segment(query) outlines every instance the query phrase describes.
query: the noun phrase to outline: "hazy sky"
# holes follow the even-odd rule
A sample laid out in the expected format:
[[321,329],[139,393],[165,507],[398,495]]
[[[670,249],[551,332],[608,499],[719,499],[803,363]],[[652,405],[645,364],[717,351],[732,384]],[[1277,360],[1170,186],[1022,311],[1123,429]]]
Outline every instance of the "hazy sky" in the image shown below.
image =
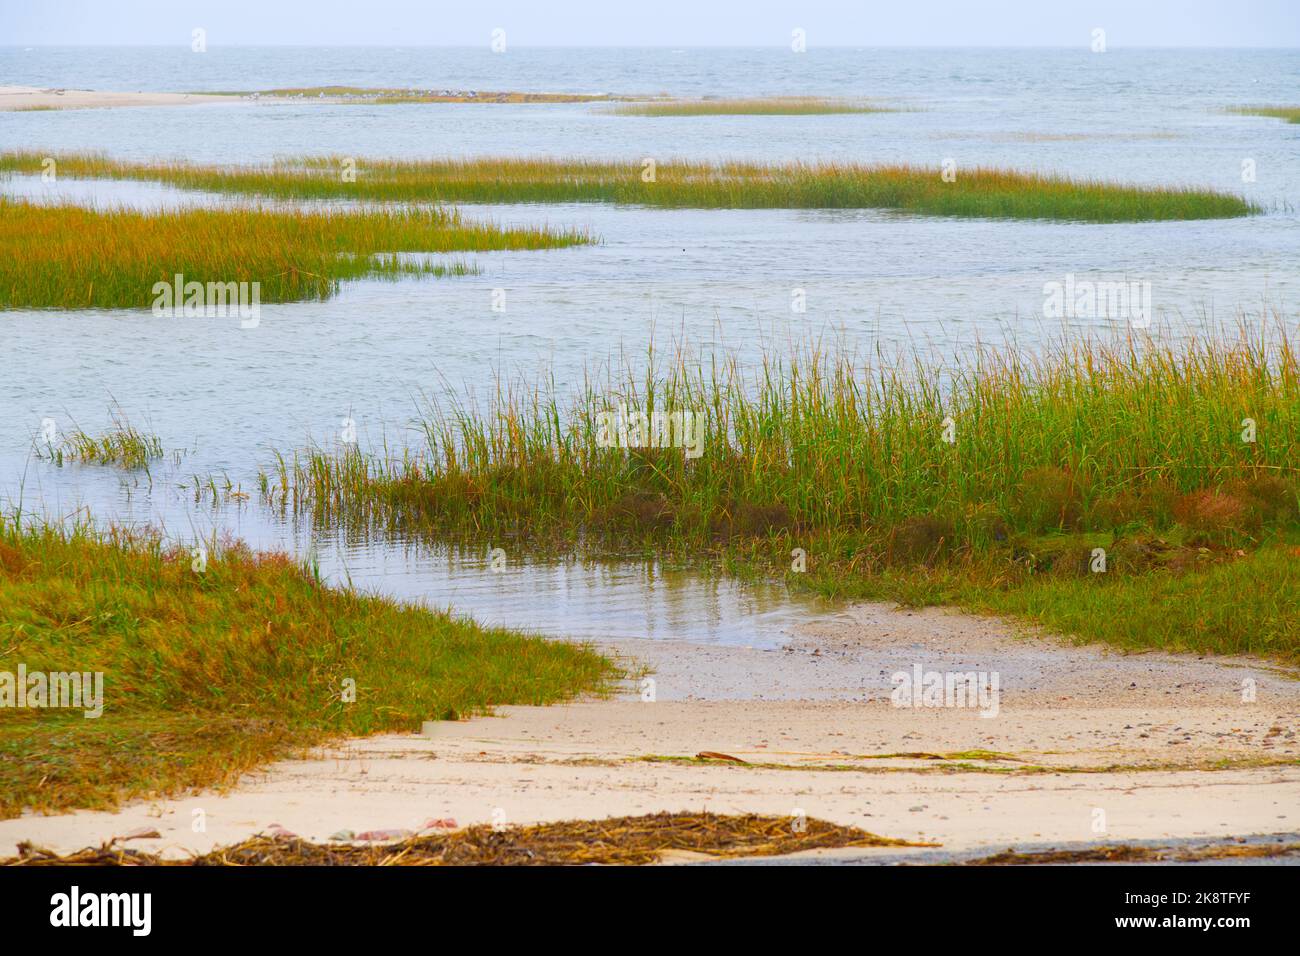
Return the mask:
[[654,46],[787,46],[793,27],[805,29],[808,46],[1087,46],[1092,28],[1104,28],[1109,46],[1245,46],[1300,47],[1300,0],[928,0],[831,0],[712,2],[705,0],[292,0],[0,0],[0,45],[73,44],[189,44],[192,28],[205,27],[209,45],[284,44],[297,45],[488,45],[493,28],[503,28],[511,46],[649,45]]

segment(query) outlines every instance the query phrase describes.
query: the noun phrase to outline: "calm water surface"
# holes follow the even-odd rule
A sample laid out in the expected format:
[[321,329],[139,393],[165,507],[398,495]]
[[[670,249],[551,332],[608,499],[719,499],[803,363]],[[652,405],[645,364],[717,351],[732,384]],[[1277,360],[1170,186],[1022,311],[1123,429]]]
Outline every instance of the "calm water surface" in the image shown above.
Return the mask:
[[[513,564],[501,575],[485,569],[486,553],[454,553],[403,542],[353,541],[286,525],[256,505],[200,507],[175,484],[190,475],[227,474],[247,491],[272,452],[332,439],[345,416],[357,420],[363,444],[412,442],[420,398],[447,390],[486,397],[496,377],[552,375],[563,389],[620,356],[641,356],[651,336],[666,349],[676,340],[757,360],[764,348],[815,337],[837,338],[864,352],[914,350],[948,357],[981,341],[1033,351],[1052,338],[1112,335],[1123,329],[1116,319],[1042,319],[1043,284],[1067,276],[1150,281],[1158,335],[1182,338],[1275,308],[1295,332],[1300,296],[1300,126],[1223,112],[1232,105],[1293,102],[1300,82],[1297,51],[875,50],[595,50],[209,49],[9,48],[0,48],[0,83],[119,90],[237,90],[326,85],[707,95],[800,94],[871,97],[912,110],[893,114],[787,117],[612,117],[600,105],[216,106],[0,114],[0,147],[51,151],[95,149],[120,157],[251,163],[282,154],[333,153],[358,156],[533,155],[841,160],[1016,167],[1120,181],[1205,185],[1247,196],[1267,209],[1263,216],[1223,221],[1105,225],[958,220],[875,211],[664,210],[576,204],[466,207],[467,213],[505,223],[585,226],[602,239],[598,247],[469,256],[482,274],[454,279],[351,282],[330,302],[265,305],[256,330],[232,320],[158,319],[146,311],[7,312],[0,316],[0,498],[57,516],[86,506],[99,520],[158,525],[181,539],[225,530],[260,546],[315,553],[329,577],[555,634],[666,637],[772,646],[791,622],[829,609],[791,600],[781,591],[687,578],[653,567]],[[45,416],[95,432],[108,427],[114,406],[184,455],[146,480],[95,467],[55,467],[32,459],[31,442]],[[10,176],[0,191],[31,198],[148,207],[232,201],[148,184],[58,182]],[[793,289],[805,290],[807,313],[790,312]],[[506,311],[492,311],[492,290],[506,289]],[[1243,160],[1253,160],[1256,181],[1242,182]]]

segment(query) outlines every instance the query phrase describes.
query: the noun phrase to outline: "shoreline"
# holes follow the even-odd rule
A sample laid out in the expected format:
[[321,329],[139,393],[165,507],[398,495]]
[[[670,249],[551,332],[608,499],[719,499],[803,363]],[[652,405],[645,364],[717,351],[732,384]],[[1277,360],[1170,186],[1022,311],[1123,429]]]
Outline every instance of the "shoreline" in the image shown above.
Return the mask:
[[[945,610],[897,611],[881,605],[858,605],[832,621],[804,627],[777,651],[640,640],[603,644],[600,649],[650,666],[657,700],[645,702],[638,686],[610,700],[496,708],[496,716],[435,723],[430,734],[385,734],[346,741],[247,775],[230,791],[127,803],[118,813],[88,811],[0,820],[0,857],[25,840],[62,853],[94,846],[141,828],[157,829],[160,839],[132,839],[126,846],[176,856],[233,843],[278,826],[317,843],[343,830],[418,830],[425,820],[520,824],[674,811],[795,814],[861,827],[880,836],[938,842],[928,857],[1025,845],[1254,837],[1300,830],[1295,808],[1300,796],[1300,687],[1295,670],[1244,658],[1199,658],[1161,653],[1124,654],[1021,633],[1006,623]],[[998,718],[986,720],[969,708],[895,708],[889,701],[889,674],[913,664],[1002,674],[1002,701]],[[1257,701],[1243,703],[1240,688],[1244,679],[1256,681]],[[722,753],[747,763],[693,759],[702,751]],[[849,855],[869,860],[886,854],[876,848]],[[207,829],[192,830],[199,809]]]

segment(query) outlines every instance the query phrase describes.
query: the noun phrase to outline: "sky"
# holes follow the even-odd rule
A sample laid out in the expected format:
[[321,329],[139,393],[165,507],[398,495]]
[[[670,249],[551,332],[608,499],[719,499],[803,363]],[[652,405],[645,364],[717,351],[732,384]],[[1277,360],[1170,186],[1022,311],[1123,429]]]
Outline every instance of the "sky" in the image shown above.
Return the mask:
[[493,30],[503,28],[512,46],[787,46],[794,28],[804,29],[808,46],[1087,46],[1094,28],[1105,29],[1108,47],[1179,46],[1300,47],[1300,0],[910,0],[799,0],[795,3],[763,0],[397,0],[0,0],[0,45],[189,45],[193,28],[205,28],[209,45],[292,45],[469,46],[490,44]]

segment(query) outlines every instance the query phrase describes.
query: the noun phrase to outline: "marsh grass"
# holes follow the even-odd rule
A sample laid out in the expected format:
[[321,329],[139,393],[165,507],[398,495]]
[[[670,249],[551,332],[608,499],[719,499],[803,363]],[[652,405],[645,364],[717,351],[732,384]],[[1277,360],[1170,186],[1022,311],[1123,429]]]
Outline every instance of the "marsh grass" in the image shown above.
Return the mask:
[[[253,553],[236,542],[210,542],[205,570],[196,573],[191,551],[146,535],[45,526],[11,516],[0,518],[0,670],[14,673],[21,662],[29,672],[103,672],[104,716],[87,720],[80,711],[0,707],[0,817],[13,816],[25,807],[47,810],[112,806],[120,799],[232,783],[241,773],[270,760],[339,735],[418,730],[422,721],[476,714],[503,703],[544,704],[603,689],[618,675],[610,662],[587,648],[475,625],[431,610],[325,586],[307,569],[282,554]],[[355,701],[347,702],[347,681],[355,681]]]
[[128,470],[148,469],[150,462],[164,456],[163,444],[157,435],[140,431],[123,419],[115,423],[111,429],[99,435],[92,435],[79,428],[67,435],[59,446],[36,447],[38,456],[47,458],[60,466],[66,461],[103,465],[118,466]]
[[[480,542],[490,540],[537,552],[644,556],[739,575],[777,576],[832,596],[890,598],[912,604],[955,603],[1052,622],[1071,633],[1106,637],[1108,618],[1082,599],[1105,588],[1131,588],[1111,606],[1132,608],[1133,628],[1109,627],[1109,639],[1135,646],[1189,646],[1225,652],[1253,648],[1284,655],[1300,652],[1300,616],[1282,609],[1300,571],[1281,544],[1300,529],[1300,365],[1280,323],[1275,332],[1177,347],[1148,339],[1072,345],[1033,359],[987,348],[953,364],[848,355],[811,346],[768,357],[754,369],[721,358],[706,365],[679,355],[610,373],[565,397],[542,383],[501,384],[484,407],[432,400],[419,416],[423,440],[400,454],[312,448],[279,458],[259,479],[262,498],[278,509],[352,531]],[[604,429],[619,403],[648,414],[690,411],[703,422],[703,455],[690,460],[679,447],[611,448]],[[1176,584],[1186,574],[1203,583],[1205,599],[1228,602],[1211,613],[1190,598],[1198,586]],[[1163,594],[1181,610],[1159,612],[1144,604]],[[807,553],[807,573],[790,572],[796,547]],[[1109,553],[1104,575],[1090,568],[1097,547]],[[1234,588],[1254,606],[1231,611]],[[1255,423],[1254,442],[1242,441],[1248,418]],[[1240,587],[1254,573],[1260,590]]]
[[[257,91],[256,96],[299,99],[323,99],[333,103],[382,105],[412,103],[560,104],[573,103],[606,102],[621,99],[607,94],[587,94],[419,89],[415,88],[372,88],[334,85],[313,87],[281,88]],[[226,92],[221,95],[252,96],[253,92]]]
[[[1049,573],[1026,575],[1010,587],[1005,572],[999,576],[989,567],[982,582],[976,574],[949,574],[936,603],[959,604],[974,610],[1020,617],[1085,642],[1101,641],[1122,647],[1233,655],[1247,654],[1300,664],[1300,610],[1295,599],[1300,590],[1300,538],[1293,527],[1256,550],[1169,549],[1181,562],[1154,568],[1122,563],[1125,551],[1150,548],[1159,538],[1131,534],[1106,544],[1122,558],[1113,574]],[[989,585],[1001,577],[1001,587]]]
[[1300,107],[1236,107],[1228,111],[1241,115],[1252,115],[1282,119],[1291,124],[1300,123]]
[[441,263],[403,257],[397,253],[446,253],[557,248],[594,241],[585,231],[542,228],[503,228],[489,223],[467,222],[455,211],[437,208],[296,211],[249,207],[144,211],[35,204],[0,197],[0,308],[110,308],[151,306],[156,282],[171,284],[176,274],[200,283],[259,282],[261,302],[285,302],[329,298],[345,279],[462,275],[474,270],[463,262]]
[[[589,202],[681,208],[878,208],[933,215],[1104,222],[1224,218],[1255,214],[1260,208],[1237,196],[1198,188],[1137,186],[986,168],[959,169],[954,182],[944,182],[939,169],[910,166],[870,166],[848,163],[659,162],[649,183],[641,159],[622,163],[575,159],[501,158],[411,160],[356,159],[356,182],[342,182],[345,157],[325,156],[284,159],[262,167],[215,167],[176,162],[133,163],[88,153],[55,156],[61,176],[157,181],[182,188],[300,200],[342,198],[390,202],[568,203]],[[43,157],[35,153],[0,153],[0,170],[39,173]]]
[[615,114],[654,117],[681,116],[778,115],[785,116],[839,114],[865,114],[899,112],[898,109],[858,101],[815,97],[779,96],[779,97],[728,98],[693,100],[654,101],[616,106],[609,111]]
[[[875,529],[899,549],[985,544],[1012,531],[1035,534],[1064,530],[1108,532],[1136,521],[1159,529],[1181,524],[1208,540],[1226,540],[1294,512],[1300,455],[1300,367],[1280,321],[1276,331],[1226,345],[1203,342],[1180,348],[1152,340],[1076,344],[1033,359],[986,347],[954,363],[856,356],[812,346],[769,355],[754,369],[729,358],[694,364],[683,354],[647,358],[639,373],[626,364],[565,397],[541,383],[500,383],[485,409],[432,400],[420,414],[421,446],[398,457],[316,449],[280,462],[263,480],[267,495],[279,503],[310,508],[323,518],[380,515],[402,527],[490,528],[516,536],[558,526],[579,534],[668,535],[694,544],[766,529]],[[704,454],[692,461],[678,448],[602,448],[601,416],[621,403],[648,414],[690,411],[702,422]],[[1255,422],[1254,442],[1242,441],[1245,419]],[[944,441],[944,420],[952,420],[952,444]]]
[[215,507],[224,502],[240,503],[250,499],[251,495],[243,490],[242,486],[232,481],[227,473],[223,471],[220,477],[210,471],[206,478],[193,474],[188,484],[182,481],[178,487],[191,493],[194,503],[198,504],[206,499]]

